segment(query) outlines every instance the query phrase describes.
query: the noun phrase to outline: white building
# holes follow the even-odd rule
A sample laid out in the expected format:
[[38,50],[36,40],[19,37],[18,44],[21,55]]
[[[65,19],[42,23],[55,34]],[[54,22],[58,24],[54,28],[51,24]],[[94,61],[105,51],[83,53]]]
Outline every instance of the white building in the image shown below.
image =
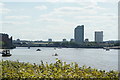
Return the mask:
[[95,31],[95,42],[103,42],[103,31]]
[[74,38],[76,43],[83,43],[84,41],[84,25],[80,25],[82,26],[77,26],[74,31]]

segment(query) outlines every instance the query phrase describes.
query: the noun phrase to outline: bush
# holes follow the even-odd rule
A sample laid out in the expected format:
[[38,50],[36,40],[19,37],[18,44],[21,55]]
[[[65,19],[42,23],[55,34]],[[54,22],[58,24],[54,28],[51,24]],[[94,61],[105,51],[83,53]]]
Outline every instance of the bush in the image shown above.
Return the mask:
[[106,80],[113,80],[113,78],[117,80],[118,78],[118,72],[116,71],[111,71],[107,72],[104,70],[99,70],[89,67],[84,66],[80,67],[79,67],[77,63],[75,63],[67,64],[66,62],[62,62],[61,60],[56,59],[56,63],[52,63],[50,64],[46,63],[44,64],[41,60],[41,64],[40,65],[27,63],[16,61],[8,61],[10,60],[3,61],[3,59],[1,63],[0,63],[2,66],[2,79],[7,79],[14,78],[12,79],[19,78],[23,78],[21,79],[30,78],[28,79],[33,78],[44,78],[49,79],[47,78],[57,79],[55,78],[60,79],[69,79],[67,78],[71,79],[76,78],[76,79],[81,78],[82,80],[82,78],[90,80],[88,79],[92,78],[91,79],[95,78],[102,79],[100,78],[105,79],[106,77]]

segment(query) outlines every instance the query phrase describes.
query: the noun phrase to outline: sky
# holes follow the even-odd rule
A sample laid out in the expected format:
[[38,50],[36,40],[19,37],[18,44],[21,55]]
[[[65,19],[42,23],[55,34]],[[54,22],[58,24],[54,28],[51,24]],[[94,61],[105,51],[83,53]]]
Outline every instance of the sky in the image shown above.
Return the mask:
[[104,41],[109,40],[117,40],[118,36],[118,1],[116,0],[83,0],[85,1],[79,0],[38,0],[25,0],[27,1],[20,0],[22,1],[14,0],[5,0],[0,2],[0,22],[1,28],[0,33],[6,33],[13,37],[13,39],[30,40],[47,40],[52,37],[53,41],[59,41],[65,38],[66,39],[69,41],[72,38],[74,38],[74,29],[79,25],[84,25],[84,36],[85,40],[87,37],[89,40],[90,41],[94,41],[94,35],[95,31],[103,31],[104,37]]

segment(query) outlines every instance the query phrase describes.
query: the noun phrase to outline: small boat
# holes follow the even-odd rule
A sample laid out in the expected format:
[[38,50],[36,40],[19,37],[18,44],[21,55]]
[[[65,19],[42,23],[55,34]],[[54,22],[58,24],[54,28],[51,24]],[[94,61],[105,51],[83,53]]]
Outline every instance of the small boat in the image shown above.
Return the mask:
[[62,49],[62,47],[58,47],[58,49]]
[[109,47],[105,47],[102,49],[106,49],[104,50],[108,51],[111,49]]
[[56,53],[53,55],[51,56],[58,56],[58,54]]
[[58,56],[58,54],[55,54],[55,56]]
[[30,46],[28,46],[28,49],[30,49]]
[[36,51],[41,51],[41,49],[37,49]]
[[109,51],[111,49],[107,48],[106,47],[106,51]]
[[13,54],[2,54],[2,57],[8,57],[12,55]]
[[10,50],[3,50],[2,53],[2,57],[8,57],[12,55],[11,53],[10,55]]

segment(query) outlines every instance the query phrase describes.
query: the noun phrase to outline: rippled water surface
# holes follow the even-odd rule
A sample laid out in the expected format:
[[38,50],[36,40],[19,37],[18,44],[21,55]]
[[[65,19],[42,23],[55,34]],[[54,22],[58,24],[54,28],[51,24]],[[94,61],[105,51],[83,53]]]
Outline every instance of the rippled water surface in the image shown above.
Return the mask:
[[[53,63],[55,62],[56,58],[57,58],[63,61],[66,61],[67,63],[76,62],[80,65],[78,66],[84,66],[82,65],[91,66],[93,68],[95,68],[109,71],[110,70],[118,70],[118,50],[111,49],[110,51],[107,51],[103,49],[94,49],[78,48],[55,48],[57,49],[53,48],[39,47],[32,47],[29,49],[26,47],[18,47],[15,49],[10,50],[10,51],[12,55],[11,57],[2,57],[3,60],[14,60],[14,61],[18,60],[22,62],[27,62],[40,64],[41,60],[44,62]],[[59,54],[57,55],[59,56],[51,56],[55,54],[55,53]],[[40,51],[36,51],[38,48],[42,50]]]

